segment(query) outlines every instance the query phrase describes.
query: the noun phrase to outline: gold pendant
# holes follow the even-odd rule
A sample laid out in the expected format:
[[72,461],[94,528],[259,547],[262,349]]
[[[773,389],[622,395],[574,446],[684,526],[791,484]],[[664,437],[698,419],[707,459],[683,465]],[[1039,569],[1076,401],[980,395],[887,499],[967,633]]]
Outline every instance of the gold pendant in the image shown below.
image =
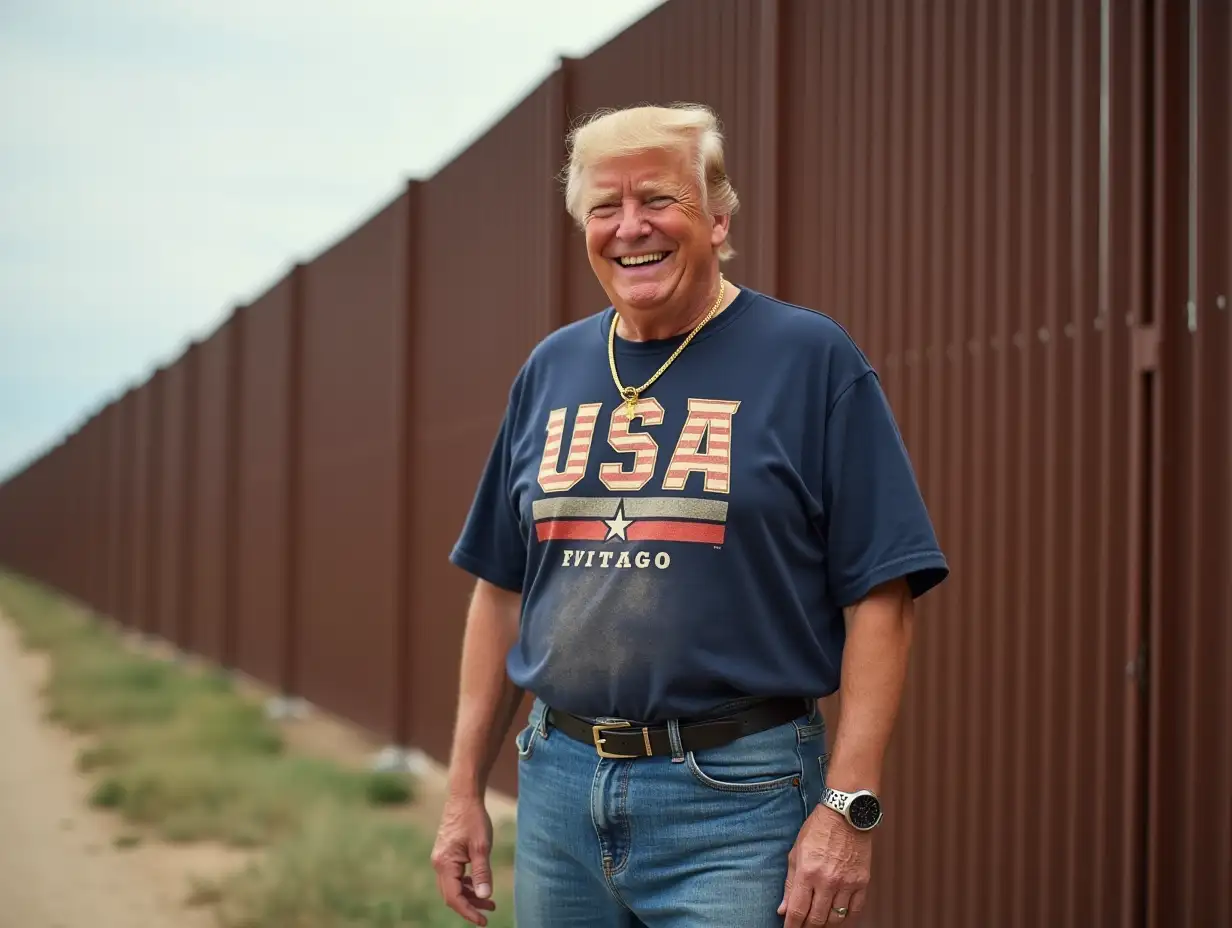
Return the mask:
[[621,392],[624,399],[625,409],[627,418],[632,419],[635,414],[638,400],[638,392],[636,388],[632,387],[625,387]]

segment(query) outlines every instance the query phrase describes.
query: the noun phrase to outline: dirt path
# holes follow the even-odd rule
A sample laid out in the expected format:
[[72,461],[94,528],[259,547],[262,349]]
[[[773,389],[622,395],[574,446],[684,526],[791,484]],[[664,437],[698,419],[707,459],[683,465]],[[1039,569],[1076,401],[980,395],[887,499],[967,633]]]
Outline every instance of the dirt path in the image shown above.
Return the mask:
[[213,876],[235,863],[219,847],[169,848],[146,843],[130,849],[118,849],[114,841],[127,832],[117,820],[86,805],[91,782],[74,770],[77,742],[70,734],[43,721],[43,705],[39,690],[48,668],[42,656],[24,652],[13,624],[0,615],[0,928],[216,928],[209,912],[184,908],[184,901],[191,888],[191,874]]

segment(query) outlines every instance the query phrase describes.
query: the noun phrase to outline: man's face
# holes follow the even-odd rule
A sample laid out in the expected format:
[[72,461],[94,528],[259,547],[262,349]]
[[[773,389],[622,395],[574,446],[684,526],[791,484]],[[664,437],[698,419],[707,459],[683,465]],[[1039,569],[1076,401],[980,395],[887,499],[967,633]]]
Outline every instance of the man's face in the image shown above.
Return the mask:
[[584,178],[583,208],[588,259],[608,297],[638,310],[655,310],[671,304],[673,298],[688,300],[708,286],[718,262],[714,249],[726,239],[729,217],[710,218],[704,213],[695,173],[686,153],[655,151],[603,161],[590,167]]

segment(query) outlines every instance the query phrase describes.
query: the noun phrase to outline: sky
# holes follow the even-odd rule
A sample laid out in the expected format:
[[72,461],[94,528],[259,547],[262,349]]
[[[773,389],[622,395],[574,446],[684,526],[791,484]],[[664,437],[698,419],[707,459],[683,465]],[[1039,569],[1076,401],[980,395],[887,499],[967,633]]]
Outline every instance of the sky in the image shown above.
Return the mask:
[[107,403],[218,325],[236,305],[260,295],[295,259],[311,257],[396,195],[408,177],[430,177],[554,70],[560,55],[583,56],[664,2],[655,0],[82,0],[0,0],[0,482]]

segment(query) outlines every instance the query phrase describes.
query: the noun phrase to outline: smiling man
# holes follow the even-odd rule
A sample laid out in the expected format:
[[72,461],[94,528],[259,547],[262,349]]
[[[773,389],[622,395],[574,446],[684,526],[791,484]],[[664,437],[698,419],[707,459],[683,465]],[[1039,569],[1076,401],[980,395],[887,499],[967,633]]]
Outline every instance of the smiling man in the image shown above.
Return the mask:
[[[515,886],[517,924],[541,928],[661,928],[851,925],[859,918],[871,876],[873,836],[882,816],[881,765],[898,710],[912,633],[912,603],[949,573],[877,373],[843,328],[828,316],[730,283],[722,274],[738,199],[725,171],[722,136],[711,111],[699,106],[633,108],[597,115],[571,134],[565,205],[584,230],[589,263],[612,305],[543,339],[518,373],[474,502],[450,560],[477,577],[465,630],[449,797],[432,858],[447,905],[480,926],[491,909],[490,822],[482,804],[488,776],[524,691],[535,696],[529,718],[516,735],[520,777]],[[816,700],[840,691],[842,712],[832,746]]]

